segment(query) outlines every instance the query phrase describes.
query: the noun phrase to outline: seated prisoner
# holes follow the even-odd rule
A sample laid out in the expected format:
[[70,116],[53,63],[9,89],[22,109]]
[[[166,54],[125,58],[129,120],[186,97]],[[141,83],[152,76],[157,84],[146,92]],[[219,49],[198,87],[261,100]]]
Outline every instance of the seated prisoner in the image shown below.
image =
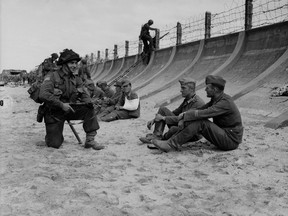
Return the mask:
[[[184,100],[179,107],[172,111],[165,107],[160,107],[154,119],[150,121],[148,121],[147,125],[148,129],[151,129],[152,125],[155,124],[153,134],[148,134],[144,137],[139,138],[141,142],[146,143],[151,143],[152,139],[166,140],[170,138],[173,134],[177,133],[179,129],[178,126],[178,116],[182,113],[191,109],[194,110],[204,105],[204,102],[195,92],[196,81],[192,79],[187,78],[179,80],[181,88],[180,91]],[[166,124],[169,129],[163,136],[163,134],[165,127]],[[199,140],[200,136],[196,135],[192,140]]]

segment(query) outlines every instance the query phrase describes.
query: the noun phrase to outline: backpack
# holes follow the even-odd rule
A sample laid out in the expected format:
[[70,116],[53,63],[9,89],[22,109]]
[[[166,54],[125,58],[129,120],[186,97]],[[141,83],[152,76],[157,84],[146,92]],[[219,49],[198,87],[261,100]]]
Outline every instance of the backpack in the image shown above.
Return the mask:
[[[37,80],[38,81],[34,82],[28,90],[27,92],[28,92],[30,96],[29,97],[37,103],[43,104],[43,100],[42,102],[39,97],[41,85],[42,85],[43,81]],[[53,71],[53,75],[55,79],[55,87],[58,87],[58,83],[59,84],[61,80],[60,81],[60,77],[57,71]]]

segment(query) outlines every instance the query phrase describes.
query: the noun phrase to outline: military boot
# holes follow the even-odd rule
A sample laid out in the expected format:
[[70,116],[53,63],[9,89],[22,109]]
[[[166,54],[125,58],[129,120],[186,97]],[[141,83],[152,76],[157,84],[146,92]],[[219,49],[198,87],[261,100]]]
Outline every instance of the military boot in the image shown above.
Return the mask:
[[84,148],[91,148],[95,150],[101,150],[105,148],[105,147],[100,145],[95,141],[95,137],[97,133],[97,131],[91,131],[93,132],[86,133],[86,139]]

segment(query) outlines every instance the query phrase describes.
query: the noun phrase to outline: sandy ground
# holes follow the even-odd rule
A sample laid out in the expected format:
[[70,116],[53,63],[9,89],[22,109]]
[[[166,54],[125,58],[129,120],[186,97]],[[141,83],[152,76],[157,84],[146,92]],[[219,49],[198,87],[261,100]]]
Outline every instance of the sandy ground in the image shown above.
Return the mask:
[[[38,105],[28,98],[27,87],[0,87],[0,99],[4,99],[4,106],[0,108],[0,126],[1,160],[0,181],[1,189],[0,216],[17,215],[73,216],[80,215],[119,216],[123,215],[140,216],[177,216],[248,215],[288,215],[288,128],[274,130],[262,127],[267,117],[246,112],[241,108],[245,130],[243,142],[237,150],[227,152],[223,152],[216,149],[204,139],[197,142],[185,145],[181,152],[161,153],[157,150],[150,150],[137,139],[149,132],[146,128],[146,122],[151,119],[156,111],[148,101],[141,101],[142,114],[139,119],[118,121],[109,123],[101,122],[97,137],[97,141],[107,147],[101,151],[87,150],[78,144],[68,125],[65,125],[65,141],[60,149],[46,148],[44,142],[45,128],[43,123],[36,123],[36,114]],[[83,142],[85,137],[81,124],[75,126]]]

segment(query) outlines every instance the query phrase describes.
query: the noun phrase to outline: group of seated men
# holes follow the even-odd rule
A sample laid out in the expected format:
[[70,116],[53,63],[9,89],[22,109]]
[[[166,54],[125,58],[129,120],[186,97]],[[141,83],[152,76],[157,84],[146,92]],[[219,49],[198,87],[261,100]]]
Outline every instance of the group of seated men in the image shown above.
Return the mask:
[[100,81],[95,84],[91,79],[87,79],[83,82],[88,91],[92,101],[96,113],[98,118],[98,120],[102,121],[109,122],[120,119],[124,119],[137,118],[140,116],[140,103],[138,95],[132,90],[132,85],[130,81],[126,79],[120,81],[116,81],[114,85],[115,91],[108,85],[106,81]]
[[[61,54],[57,63],[59,69],[55,72],[48,73],[41,86],[39,98],[43,101],[47,109],[44,116],[46,131],[45,143],[50,147],[59,148],[62,144],[64,139],[63,134],[63,128],[65,120],[83,120],[83,127],[86,134],[85,148],[91,148],[95,150],[100,150],[104,148],[95,141],[95,137],[99,128],[98,120],[109,122],[120,119],[138,118],[140,115],[140,103],[138,95],[132,90],[132,86],[130,81],[126,79],[115,82],[115,93],[106,82],[99,82],[95,85],[89,76],[82,81],[73,74],[78,72],[78,63],[81,59],[79,55],[72,50],[65,49]],[[150,130],[154,124],[154,129],[153,133],[140,138],[140,141],[160,150],[164,152],[176,151],[180,149],[182,145],[188,142],[200,140],[203,137],[222,150],[226,151],[236,149],[242,141],[243,133],[243,127],[240,113],[232,98],[224,92],[226,82],[221,76],[208,75],[205,79],[206,86],[205,91],[210,101],[205,104],[201,98],[195,93],[196,81],[189,78],[179,80],[181,87],[180,91],[184,100],[177,109],[171,111],[165,107],[160,107],[154,119],[148,121],[147,126]],[[77,97],[88,104],[94,103],[94,107],[86,106],[77,106]],[[55,90],[61,92],[60,98],[54,94]],[[166,124],[169,129],[164,133]]]

